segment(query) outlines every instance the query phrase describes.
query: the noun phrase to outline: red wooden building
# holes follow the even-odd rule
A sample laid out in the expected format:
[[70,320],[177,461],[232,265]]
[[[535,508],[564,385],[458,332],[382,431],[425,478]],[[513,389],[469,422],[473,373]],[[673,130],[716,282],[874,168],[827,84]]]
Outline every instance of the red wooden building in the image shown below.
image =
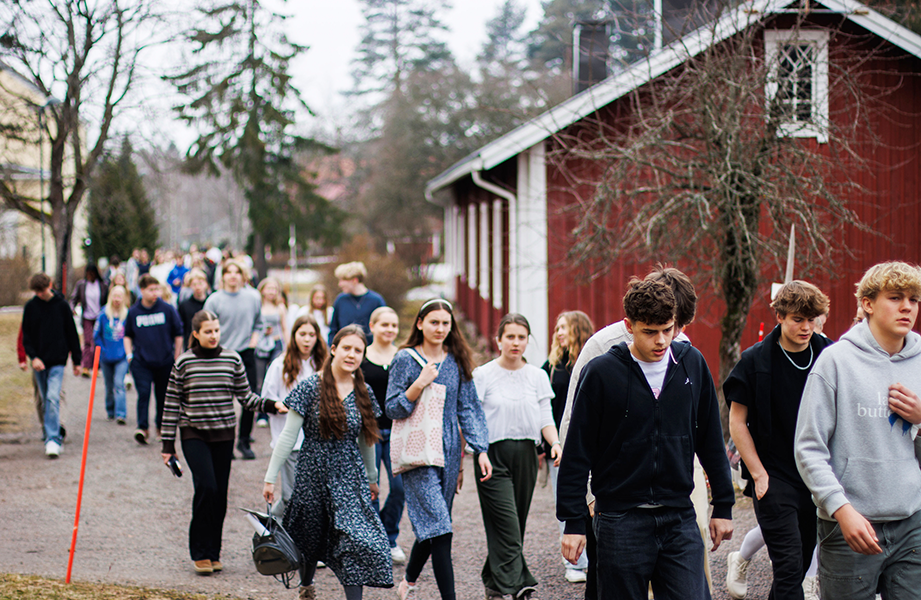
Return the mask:
[[[749,27],[758,27],[767,53],[786,35],[775,20],[770,28],[762,28],[763,15],[802,14],[801,3],[788,0],[754,0],[723,16],[717,26],[703,29],[577,95],[477,151],[428,182],[427,199],[444,207],[446,258],[455,273],[455,301],[485,335],[491,336],[501,315],[518,311],[530,319],[534,336],[528,355],[532,362],[544,361],[556,316],[564,310],[584,310],[599,328],[623,317],[621,301],[629,276],[648,273],[649,263],[613,263],[603,275],[581,285],[578,269],[565,258],[572,244],[573,219],[564,209],[575,201],[557,162],[547,158],[556,137],[604,114],[616,114],[617,103],[626,103],[631,92],[676,68],[688,57]],[[889,57],[885,71],[869,62],[863,82],[887,93],[888,113],[878,116],[874,128],[882,143],[876,146],[858,145],[877,168],[860,181],[868,198],[852,203],[860,218],[876,230],[876,235],[846,228],[840,232],[840,244],[850,247],[852,254],[835,273],[815,282],[831,297],[832,307],[825,334],[837,339],[850,325],[855,310],[854,285],[867,267],[885,260],[921,261],[921,37],[854,0],[826,0],[811,6],[797,43],[814,44],[819,62],[809,71],[816,119],[827,113],[828,63],[828,44],[840,43],[825,27],[845,27],[876,40]],[[714,373],[718,370],[719,304],[703,297],[697,319],[687,332],[706,357]],[[761,321],[769,331],[774,321],[769,305],[770,281],[782,281],[783,273],[767,274],[749,317],[741,348],[755,343]],[[830,144],[819,129],[812,131],[806,126],[795,135],[814,138],[816,147]]]

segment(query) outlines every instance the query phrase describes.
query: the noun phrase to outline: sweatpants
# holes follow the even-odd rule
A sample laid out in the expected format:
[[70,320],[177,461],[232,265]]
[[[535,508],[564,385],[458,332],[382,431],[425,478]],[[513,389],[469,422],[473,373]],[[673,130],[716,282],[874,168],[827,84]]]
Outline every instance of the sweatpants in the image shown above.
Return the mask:
[[489,480],[482,482],[478,463],[476,483],[487,539],[488,555],[481,573],[485,588],[506,594],[515,594],[523,588],[536,585],[537,581],[528,569],[523,552],[523,542],[528,514],[537,477],[538,459],[534,440],[502,440],[490,444],[487,454],[493,466],[493,475]]

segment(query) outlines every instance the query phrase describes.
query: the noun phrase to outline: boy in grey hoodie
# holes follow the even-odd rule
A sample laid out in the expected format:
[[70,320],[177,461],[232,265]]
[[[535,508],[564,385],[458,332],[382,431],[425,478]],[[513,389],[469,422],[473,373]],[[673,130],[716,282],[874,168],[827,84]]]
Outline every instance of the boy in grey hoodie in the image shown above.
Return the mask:
[[818,508],[819,572],[821,595],[824,600],[872,599],[878,591],[888,600],[916,599],[921,589],[921,441],[918,437],[921,407],[916,391],[921,390],[921,337],[913,331],[921,295],[921,272],[914,266],[895,261],[872,266],[858,284],[857,299],[867,318],[844,335],[839,342],[823,352],[809,376],[798,415],[795,440],[796,464]]

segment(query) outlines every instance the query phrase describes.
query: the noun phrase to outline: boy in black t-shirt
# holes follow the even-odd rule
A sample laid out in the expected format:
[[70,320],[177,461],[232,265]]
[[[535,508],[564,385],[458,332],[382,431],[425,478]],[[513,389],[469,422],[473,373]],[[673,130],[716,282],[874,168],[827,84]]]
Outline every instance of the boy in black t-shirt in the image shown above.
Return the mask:
[[[829,299],[815,286],[803,281],[792,281],[781,288],[771,305],[776,314],[777,326],[765,339],[745,351],[723,386],[725,397],[730,407],[730,433],[741,455],[743,475],[749,482],[744,493],[752,497],[756,515],[773,565],[774,577],[770,594],[770,600],[804,599],[803,580],[812,559],[816,538],[816,510],[809,491],[798,472],[794,455],[794,441],[797,415],[807,377],[822,350],[832,343],[826,337],[814,334],[816,319],[827,312]],[[731,553],[728,584],[733,585],[734,562],[740,560]],[[733,598],[744,597],[744,591],[729,589]]]

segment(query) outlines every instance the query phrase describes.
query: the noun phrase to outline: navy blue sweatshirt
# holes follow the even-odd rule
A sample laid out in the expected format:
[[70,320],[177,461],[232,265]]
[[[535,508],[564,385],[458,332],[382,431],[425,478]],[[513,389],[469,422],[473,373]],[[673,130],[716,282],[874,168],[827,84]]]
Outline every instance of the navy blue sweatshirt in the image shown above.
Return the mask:
[[710,480],[714,518],[730,519],[734,496],[729,466],[724,447],[716,392],[708,366],[699,351],[687,343],[675,341],[671,346],[672,354],[662,390],[656,399],[639,365],[633,359],[626,343],[621,343],[587,364],[580,377],[559,473],[557,497],[557,518],[566,523],[565,534],[585,534],[586,484],[591,471],[596,512],[622,512],[644,504],[657,504],[670,507],[692,507],[690,496],[693,488],[694,454],[698,456]]
[[151,308],[146,308],[140,300],[131,307],[126,318],[124,336],[132,339],[134,359],[149,367],[162,367],[172,365],[174,361],[174,341],[176,337],[181,337],[183,332],[181,320],[175,308],[159,298]]
[[29,359],[40,358],[46,367],[65,365],[69,353],[75,366],[80,365],[82,353],[80,342],[71,308],[66,299],[55,290],[51,299],[47,301],[35,296],[26,303],[23,313],[22,328],[24,349]]

